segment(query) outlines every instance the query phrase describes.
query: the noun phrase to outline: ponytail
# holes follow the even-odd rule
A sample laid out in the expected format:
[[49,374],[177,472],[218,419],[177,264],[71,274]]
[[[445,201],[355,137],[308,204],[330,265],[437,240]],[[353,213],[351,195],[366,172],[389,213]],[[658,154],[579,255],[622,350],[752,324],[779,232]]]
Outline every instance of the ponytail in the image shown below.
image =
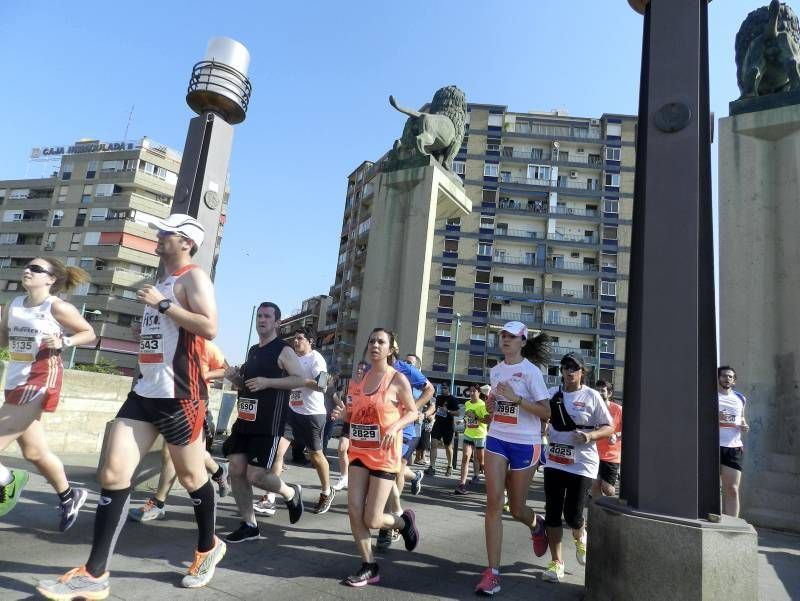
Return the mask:
[[551,338],[546,333],[542,332],[533,338],[527,339],[521,350],[521,355],[535,365],[548,365],[550,361],[550,346]]
[[79,285],[90,281],[89,274],[84,270],[75,266],[66,266],[63,262],[58,259],[50,257],[36,257],[49,264],[51,268],[51,272],[56,281],[52,284],[50,289],[51,293],[55,294],[62,291],[69,292],[75,289]]

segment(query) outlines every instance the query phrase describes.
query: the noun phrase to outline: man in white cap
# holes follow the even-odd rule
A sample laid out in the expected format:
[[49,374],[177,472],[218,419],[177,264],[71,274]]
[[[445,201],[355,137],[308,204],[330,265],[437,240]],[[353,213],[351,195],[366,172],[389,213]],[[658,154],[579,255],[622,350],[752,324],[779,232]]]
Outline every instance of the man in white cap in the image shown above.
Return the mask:
[[69,572],[55,581],[42,581],[36,589],[48,599],[105,598],[110,594],[108,564],[126,518],[133,474],[142,457],[152,446],[159,434],[164,437],[180,481],[192,499],[199,535],[194,560],[181,584],[185,587],[201,587],[208,583],[225,552],[225,544],[214,535],[215,515],[215,493],[204,465],[203,425],[208,392],[201,365],[204,341],[213,339],[217,333],[217,311],[213,285],[208,275],[190,261],[206,235],[203,226],[190,215],[174,214],[150,224],[157,232],[156,254],[162,259],[165,275],[154,285],[144,285],[137,293],[138,300],[145,304],[141,327],[138,380],[116,417],[105,442],[106,454],[99,475],[101,490],[95,521],[92,549],[86,564]]

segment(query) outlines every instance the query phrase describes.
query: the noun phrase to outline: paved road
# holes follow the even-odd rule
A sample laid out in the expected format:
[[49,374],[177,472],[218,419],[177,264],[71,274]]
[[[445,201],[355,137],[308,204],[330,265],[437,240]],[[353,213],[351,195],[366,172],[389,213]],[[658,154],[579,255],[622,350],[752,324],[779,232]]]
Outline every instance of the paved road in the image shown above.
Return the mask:
[[[189,497],[181,491],[171,496],[167,520],[145,524],[129,523],[124,530],[112,566],[112,598],[134,600],[160,598],[224,601],[265,597],[302,600],[331,599],[407,600],[412,599],[470,599],[484,563],[482,485],[466,498],[452,495],[455,480],[441,477],[425,478],[422,496],[406,498],[406,506],[415,509],[423,537],[416,553],[407,553],[400,543],[380,556],[381,584],[354,590],[338,582],[360,564],[349,531],[344,497],[337,498],[331,511],[320,517],[307,512],[297,525],[289,525],[287,511],[281,508],[273,518],[260,518],[264,540],[231,545],[212,582],[204,589],[189,591],[178,587],[181,576],[191,560],[196,535]],[[53,577],[85,561],[88,555],[97,494],[93,492],[75,527],[64,535],[58,532],[54,493],[38,474],[32,474],[31,481],[18,507],[0,522],[0,600],[37,599],[34,588],[39,579]],[[584,570],[576,564],[572,542],[566,542],[567,578],[557,586],[540,580],[547,558],[534,558],[526,529],[506,516],[501,599],[580,600],[583,595]],[[787,601],[800,598],[800,537],[769,531],[759,531],[760,600]],[[91,456],[63,457],[71,479],[96,491]],[[318,486],[313,469],[291,465],[285,476],[288,482],[302,482],[307,509],[317,500]],[[217,532],[223,535],[239,525],[232,498],[227,498],[219,504]],[[538,511],[544,507],[540,477],[531,486],[531,503]],[[147,491],[134,493],[133,502],[146,500]],[[25,465],[19,458],[7,460],[12,467]]]

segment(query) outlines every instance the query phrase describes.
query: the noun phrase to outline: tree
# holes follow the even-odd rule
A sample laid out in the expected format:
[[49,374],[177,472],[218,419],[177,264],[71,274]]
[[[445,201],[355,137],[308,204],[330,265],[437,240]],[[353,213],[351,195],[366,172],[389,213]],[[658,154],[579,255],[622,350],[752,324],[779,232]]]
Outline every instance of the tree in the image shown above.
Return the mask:
[[0,348],[0,361],[8,361],[10,358],[10,353],[8,349],[6,348]]
[[80,364],[75,366],[76,371],[77,370],[115,375],[123,375],[115,363],[105,358],[101,357],[93,364]]

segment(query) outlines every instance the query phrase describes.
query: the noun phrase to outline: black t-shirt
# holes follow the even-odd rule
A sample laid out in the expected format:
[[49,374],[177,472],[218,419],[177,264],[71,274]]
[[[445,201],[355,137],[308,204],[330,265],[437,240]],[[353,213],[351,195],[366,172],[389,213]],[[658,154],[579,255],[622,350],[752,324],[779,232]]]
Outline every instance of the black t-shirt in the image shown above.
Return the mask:
[[[267,436],[279,436],[283,434],[288,408],[289,391],[270,388],[250,393],[247,389],[239,390],[238,416],[234,427],[238,433]],[[244,381],[254,377],[281,378],[289,375],[278,365],[278,359],[283,349],[289,345],[280,338],[276,338],[262,347],[257,344],[249,349],[246,362],[242,366],[240,372]]]
[[447,413],[447,411],[459,411],[459,406],[458,399],[448,394],[446,395],[441,395],[436,398],[436,412],[435,416],[437,421],[445,420],[450,424],[454,423],[455,416],[451,414]]

